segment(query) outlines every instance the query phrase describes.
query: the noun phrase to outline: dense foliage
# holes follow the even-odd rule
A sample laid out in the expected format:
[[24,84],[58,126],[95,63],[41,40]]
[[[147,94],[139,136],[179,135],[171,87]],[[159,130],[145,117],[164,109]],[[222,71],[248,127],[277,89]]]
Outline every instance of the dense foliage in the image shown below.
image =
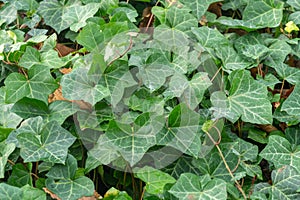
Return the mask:
[[299,0],[157,0],[134,0],[130,1],[106,0],[1,0],[0,5],[0,168],[0,199],[44,200],[49,199],[73,200],[78,199],[108,199],[182,200],[239,199],[300,199],[300,69],[300,43],[299,39],[300,5]]

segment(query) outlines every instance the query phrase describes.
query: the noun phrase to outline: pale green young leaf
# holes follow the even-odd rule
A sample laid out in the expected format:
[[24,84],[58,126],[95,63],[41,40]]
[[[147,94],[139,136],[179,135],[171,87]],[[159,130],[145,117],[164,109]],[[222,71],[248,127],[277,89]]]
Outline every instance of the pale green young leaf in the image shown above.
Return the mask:
[[265,159],[274,163],[275,167],[278,168],[288,165],[292,166],[299,171],[300,171],[300,154],[299,147],[297,148],[292,148],[292,144],[286,139],[280,136],[276,135],[272,135],[269,137],[269,141],[266,147],[261,151],[260,156],[261,156]]
[[216,179],[211,179],[208,175],[202,176],[198,176],[193,174],[187,173],[183,173],[179,178],[175,184],[169,191],[169,192],[175,196],[180,199],[184,199],[207,200],[227,200],[226,184],[223,180],[215,178]]
[[15,150],[16,146],[16,145],[12,143],[7,143],[6,145],[5,141],[0,143],[0,150],[1,148],[0,153],[0,177],[1,179],[5,177],[4,174],[5,176],[5,168],[8,158],[13,151]]
[[62,92],[64,97],[70,100],[82,100],[91,104],[91,105],[95,105],[98,102],[104,98],[108,97],[110,94],[109,89],[104,86],[98,83],[100,82],[101,76],[99,75],[89,75],[88,73],[88,69],[79,67],[75,69],[70,73],[65,75],[64,75],[61,80]]
[[6,104],[5,102],[5,98],[6,94],[5,91],[5,87],[1,87],[0,90],[0,125],[1,123],[2,127],[9,128],[16,128],[22,120],[22,118],[17,115],[13,112],[11,110],[13,106],[13,104]]
[[207,73],[202,72],[204,73],[198,72],[200,73],[195,74],[189,82],[186,77],[178,73],[175,73],[171,78],[168,89],[164,92],[164,96],[171,99],[175,97],[179,98],[180,102],[184,102],[185,104],[189,106],[190,109],[195,109],[203,99],[204,93],[209,87],[212,84],[209,78]]
[[146,166],[142,168],[134,168],[135,176],[136,177],[140,179],[146,183],[145,190],[147,193],[152,194],[162,194],[164,189],[164,186],[169,183],[175,183],[176,181],[173,177],[168,174],[161,171],[148,166]]

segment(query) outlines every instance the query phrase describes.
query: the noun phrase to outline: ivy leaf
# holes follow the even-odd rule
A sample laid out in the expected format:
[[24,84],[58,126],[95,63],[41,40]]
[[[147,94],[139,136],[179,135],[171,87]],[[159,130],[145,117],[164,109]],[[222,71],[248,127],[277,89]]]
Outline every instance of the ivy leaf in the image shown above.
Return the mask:
[[69,27],[73,22],[74,21],[64,20],[64,16],[68,11],[69,9],[74,8],[81,5],[80,1],[76,0],[63,1],[63,2],[55,0],[49,0],[47,1],[42,1],[39,6],[38,11],[44,19],[47,25],[48,25],[55,29],[58,33],[58,34],[63,30]]
[[118,147],[121,154],[125,159],[132,166],[138,162],[144,155],[148,149],[156,144],[156,135],[163,127],[164,123],[164,119],[162,116],[158,116],[152,115],[148,113],[144,113],[136,118],[133,124],[127,124],[115,121],[110,121],[109,126],[106,133],[107,138],[116,146]]
[[118,158],[120,155],[118,152],[118,147],[115,146],[105,135],[101,135],[97,141],[94,147],[88,151],[88,159],[92,160],[96,160],[102,164],[107,165]]
[[[82,30],[76,38],[78,43],[82,45],[89,51],[102,52],[104,55],[104,52],[106,48],[106,46],[113,37],[118,35],[129,30],[127,22],[110,22],[110,23],[99,26],[98,24],[92,23],[88,23]],[[129,35],[122,34],[123,38]]]
[[11,111],[13,104],[6,104],[5,101],[5,95],[6,97],[5,89],[6,88],[2,87],[0,89],[0,125],[1,123],[2,127],[9,128],[15,128],[19,125],[22,120],[23,119]]
[[164,55],[160,53],[154,52],[149,56],[148,52],[144,53],[140,53],[138,54],[140,55],[131,57],[129,61],[129,65],[133,65],[138,66],[139,70],[138,74],[137,75],[140,80],[146,87],[150,89],[150,93],[160,88],[165,82],[167,77],[171,76],[174,72],[174,70],[170,67],[170,63],[166,55]]
[[41,65],[34,65],[28,70],[28,74],[27,76],[17,73],[12,73],[5,79],[6,91],[6,102],[12,103],[17,101],[24,97],[33,98],[44,101],[46,104],[48,100],[48,95],[52,93],[58,86],[58,85],[53,78],[49,72],[49,68]]
[[35,99],[24,97],[13,105],[12,110],[12,112],[16,113],[16,114],[24,119],[29,119],[27,118],[41,116],[45,119],[46,122],[53,121],[57,121],[60,125],[61,123],[62,125],[66,118],[73,114],[80,109],[78,105],[68,101],[55,101],[50,104],[49,107],[42,101]]
[[300,5],[299,1],[295,0],[287,0],[287,2],[286,3],[298,10],[300,10]]
[[242,121],[261,124],[268,124],[272,123],[272,108],[271,104],[268,99],[266,87],[262,85],[258,82],[253,79],[248,71],[243,70],[239,70],[231,73],[229,79],[231,86],[228,97],[222,92],[214,92],[211,96],[211,100],[213,105],[212,109],[214,112],[214,116],[218,118],[225,117],[232,122],[236,122],[241,115]]
[[220,17],[216,22],[226,25],[233,28],[242,28],[249,31],[250,30],[263,28],[268,27],[276,27],[280,24],[283,17],[283,9],[284,3],[282,2],[276,2],[275,4],[274,0],[269,1],[261,0],[253,0],[255,1],[248,2],[248,4],[243,12],[243,18],[242,20],[234,19],[227,17]]
[[[5,170],[5,166],[7,162],[8,158],[13,151],[14,151],[16,147],[15,144],[11,143],[6,144],[4,140],[3,142],[0,143],[0,150],[1,148],[0,155],[0,177],[1,179],[4,178]],[[1,192],[0,195],[1,197]]]
[[73,6],[66,10],[66,12],[62,15],[62,19],[63,21],[72,22],[72,24],[69,29],[75,32],[76,32],[81,28],[85,26],[87,22],[85,21],[89,18],[93,17],[100,7],[100,4],[98,3],[90,3],[83,6]]
[[[190,27],[195,27],[197,23],[198,23],[196,18],[187,11],[189,10],[182,8],[177,8],[176,6],[172,6],[167,9],[165,14],[164,19],[160,19],[162,24],[158,26],[155,28],[153,38],[158,41],[162,43],[162,48],[168,48],[174,50],[179,47],[183,46],[187,46],[189,43],[189,38],[187,34],[190,30]],[[153,9],[152,11],[155,16],[157,11],[157,10]]]
[[300,195],[298,191],[299,190],[300,178],[299,172],[296,171],[293,167],[289,166],[285,166],[283,167],[272,171],[271,177],[272,179],[272,186],[268,183],[260,183],[254,186],[254,192],[260,192],[264,194],[268,194],[270,199],[282,199],[286,200],[299,199]]
[[196,16],[198,20],[201,20],[201,17],[204,15],[208,8],[210,4],[217,2],[220,2],[217,0],[196,0],[194,1],[184,0],[179,1],[181,2],[185,5],[189,7],[192,11],[192,13]]
[[[19,163],[18,163],[12,167],[12,173],[10,177],[8,178],[7,183],[14,186],[20,187],[24,186],[28,184],[32,185],[32,178],[31,171],[26,168],[23,164]],[[27,165],[29,166],[32,164],[30,163]]]
[[179,178],[175,184],[169,191],[169,192],[175,196],[180,199],[185,199],[206,200],[216,199],[221,200],[227,200],[226,184],[223,180],[219,179],[211,179],[208,175],[202,176],[198,176],[194,174],[187,173],[183,173]]
[[170,80],[168,89],[164,92],[165,97],[170,99],[176,97],[178,97],[180,101],[185,103],[191,110],[195,109],[202,100],[204,93],[212,83],[211,82],[209,78],[207,73],[198,73],[194,75],[192,79],[189,82],[186,77],[180,74],[176,73],[174,74]]
[[166,132],[160,132],[157,137],[158,143],[160,145],[166,145],[174,148],[179,150],[184,153],[197,157],[201,147],[200,143],[201,143],[200,135],[201,137],[200,130],[199,121],[200,117],[199,114],[191,110],[183,102],[174,108],[170,114],[168,118],[168,126]]
[[28,185],[26,185],[22,187],[23,195],[23,196],[22,200],[46,200],[46,193],[43,191],[39,189],[32,187]]
[[151,194],[162,194],[163,192],[164,186],[169,183],[175,183],[176,181],[173,177],[168,174],[154,168],[146,166],[147,167],[139,168],[134,168],[135,176],[140,179],[146,183],[145,190],[147,192]]
[[108,70],[107,69],[103,75],[105,77],[101,80],[105,86],[109,89],[111,96],[110,100],[113,107],[116,107],[118,103],[122,100],[127,88],[133,87],[137,85],[137,83],[133,77],[129,69],[128,63],[123,61],[119,61],[112,64]]
[[7,200],[9,200],[22,199],[23,195],[23,193],[21,189],[21,188],[16,187],[9,185],[5,183],[0,183],[0,199]]
[[[225,160],[230,161],[227,163],[230,169],[235,169],[234,174],[236,176],[242,173],[242,176],[246,176],[246,172],[249,176],[253,176],[257,175],[260,179],[262,177],[260,168],[255,168],[256,166],[250,164],[256,160],[258,154],[258,150],[257,146],[253,145],[240,139],[233,142],[229,142],[221,143],[220,147],[224,156]],[[192,162],[193,165],[199,169],[202,174],[210,174],[210,176],[222,179],[227,182],[233,182],[232,178],[226,168],[223,161],[220,157],[218,150],[214,149],[208,154],[202,158],[194,159]]]
[[[296,85],[293,91],[289,96],[283,103],[281,109],[282,111],[286,111],[289,115],[300,117],[300,101],[299,103],[300,95],[300,86],[298,85]],[[300,75],[299,72],[298,74]]]
[[42,123],[42,117],[37,117],[28,119],[24,125],[20,128],[16,130],[13,135],[10,135],[11,139],[9,140],[14,141],[14,135],[18,141],[18,145],[21,149],[20,155],[24,160],[24,162],[34,162],[43,160],[44,161],[56,163],[64,163],[67,156],[67,152],[68,148],[72,145],[75,140],[74,136],[66,130],[61,127],[56,121],[52,121],[46,124]]
[[78,199],[84,196],[92,196],[94,192],[94,185],[92,181],[88,178],[84,176],[75,177],[75,173],[77,169],[77,160],[73,156],[69,154],[66,161],[65,165],[59,164],[54,165],[46,175],[48,177],[46,180],[46,187],[55,194],[61,199]]
[[70,73],[63,76],[61,82],[63,96],[68,99],[73,100],[82,100],[91,104],[91,105],[95,105],[96,103],[100,101],[104,98],[109,96],[110,94],[109,89],[100,84],[98,84],[100,80],[101,76],[99,75],[89,75],[88,73],[88,69],[86,68],[79,67],[77,68],[76,68]]
[[216,48],[215,49],[217,57],[219,57],[221,60],[223,64],[222,68],[226,71],[230,71],[228,72],[235,70],[244,69],[250,66],[252,63],[244,59],[243,58],[241,55],[236,52],[234,48],[230,45],[225,45],[227,46],[219,46]]
[[292,148],[292,146],[288,140],[280,136],[276,135],[272,135],[269,137],[269,141],[266,147],[261,151],[260,156],[261,156],[267,160],[273,162],[276,168],[279,168],[288,165],[292,166],[299,171],[300,171],[300,155],[299,146],[295,148]]
[[275,68],[275,69],[279,76],[283,79],[289,82],[290,83],[295,85],[300,82],[300,70],[296,68],[291,67],[288,65],[283,63],[279,63],[273,67]]

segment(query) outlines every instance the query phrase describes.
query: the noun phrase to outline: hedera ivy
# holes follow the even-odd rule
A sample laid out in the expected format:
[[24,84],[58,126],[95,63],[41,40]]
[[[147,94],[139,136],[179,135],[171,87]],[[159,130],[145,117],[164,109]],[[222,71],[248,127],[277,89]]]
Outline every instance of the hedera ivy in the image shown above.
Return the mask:
[[173,1],[155,0],[135,0],[129,1],[107,0],[1,0],[0,5],[0,168],[0,199],[82,199],[86,197],[97,198],[100,193],[104,199],[244,199],[299,199],[300,161],[300,115],[299,90],[300,72],[299,68],[300,52],[299,33],[300,5],[298,0],[226,0],[222,1],[210,0],[177,0]]

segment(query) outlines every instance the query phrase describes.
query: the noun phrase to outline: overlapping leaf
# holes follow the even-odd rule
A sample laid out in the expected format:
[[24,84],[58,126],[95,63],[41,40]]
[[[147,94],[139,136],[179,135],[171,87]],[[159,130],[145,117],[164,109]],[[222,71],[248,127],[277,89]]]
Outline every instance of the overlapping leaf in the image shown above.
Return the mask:
[[63,77],[61,81],[62,91],[64,97],[70,100],[82,100],[91,104],[91,105],[95,105],[98,102],[104,98],[109,96],[110,94],[109,89],[104,86],[100,84],[99,84],[101,76],[102,75],[89,75],[88,72],[89,69],[79,67],[75,69],[70,73],[63,76]]
[[75,174],[77,169],[77,163],[76,159],[72,156],[70,155],[69,154],[65,165],[60,164],[54,165],[51,169],[47,174],[46,184],[47,188],[59,197],[59,198],[64,199],[78,199],[84,196],[92,196],[94,191],[94,185],[92,181],[88,178],[84,176],[76,177],[75,178]]
[[262,85],[253,79],[248,71],[240,70],[234,72],[230,74],[229,79],[231,83],[231,87],[228,98],[223,92],[216,92],[211,95],[211,100],[213,105],[212,110],[214,110],[214,114],[217,118],[221,117],[225,117],[233,122],[237,121],[240,116],[243,121],[248,122],[262,124],[268,124],[272,122],[272,108],[267,96],[267,91],[266,87]]
[[272,172],[271,176],[272,180],[272,185],[271,185],[267,183],[260,183],[254,186],[254,193],[259,192],[264,194],[268,194],[270,199],[282,199],[286,200],[299,199],[300,197],[299,191],[300,177],[299,172],[297,172],[293,167],[287,166],[283,167],[273,171]]
[[202,73],[200,72],[196,74],[192,78],[189,82],[186,77],[182,75],[177,73],[171,77],[171,80],[170,80],[168,89],[164,92],[165,97],[167,98],[171,98],[178,97],[180,101],[186,104],[191,109],[195,109],[201,101],[204,95],[204,93],[208,88],[211,84],[210,80],[207,73]]
[[12,73],[5,79],[6,91],[6,101],[12,103],[17,101],[24,97],[34,98],[42,101],[47,102],[49,94],[53,92],[58,86],[58,85],[55,81],[51,75],[48,67],[41,65],[34,65],[28,70],[28,74],[24,75],[17,73]]
[[288,165],[292,166],[299,171],[300,171],[300,155],[299,146],[291,145],[291,143],[286,139],[280,136],[277,135],[273,135],[269,137],[269,141],[267,145],[260,154],[260,156],[261,156],[267,160],[273,162],[276,168],[279,168]]
[[[292,93],[284,102],[281,109],[283,111],[285,111],[290,115],[299,117],[300,107],[300,101],[299,103],[300,97],[300,89],[299,85],[296,85]],[[299,72],[298,74],[300,75]]]
[[174,148],[179,150],[184,153],[197,157],[199,152],[201,148],[201,145],[199,145],[201,142],[200,135],[201,137],[199,122],[200,117],[198,113],[195,112],[188,108],[188,106],[183,103],[181,103],[174,108],[170,114],[168,118],[168,126],[166,132],[160,132],[157,138],[158,140],[158,144],[162,145],[166,145]]
[[162,194],[163,192],[164,186],[169,183],[175,183],[176,181],[173,177],[168,174],[156,169],[149,167],[146,166],[146,167],[135,169],[135,176],[140,179],[144,181],[146,183],[145,190],[147,192],[151,194]]
[[243,13],[243,18],[242,20],[234,19],[227,17],[220,17],[217,21],[217,22],[227,26],[237,28],[241,28],[246,30],[250,30],[268,27],[277,27],[280,23],[283,17],[283,2],[276,2],[275,4],[274,0],[269,1],[265,0],[257,0],[249,2],[248,3]]
[[215,199],[222,200],[226,200],[227,198],[226,185],[224,181],[216,178],[211,180],[211,179],[208,175],[202,176],[198,176],[193,174],[187,173],[183,173],[179,178],[175,184],[169,191],[169,192],[175,196],[180,199],[185,199],[206,200],[211,200]]
[[156,134],[163,128],[164,124],[164,120],[162,116],[152,115],[148,113],[144,113],[136,118],[133,124],[128,124],[122,123],[115,121],[111,121],[107,130],[106,135],[109,140],[116,146],[118,147],[121,154],[127,162],[128,161],[132,165],[136,164],[144,155],[148,149],[156,144]]
[[1,179],[4,178],[5,168],[5,166],[7,162],[9,155],[14,151],[16,146],[13,143],[5,144],[5,141],[0,143],[0,150],[1,148],[0,155],[1,155],[0,158],[0,177]]
[[193,14],[196,15],[197,19],[200,20],[202,19],[200,18],[204,15],[210,4],[217,2],[220,2],[217,0],[197,0],[193,1],[185,0],[181,0],[182,3],[187,6],[191,9]]

